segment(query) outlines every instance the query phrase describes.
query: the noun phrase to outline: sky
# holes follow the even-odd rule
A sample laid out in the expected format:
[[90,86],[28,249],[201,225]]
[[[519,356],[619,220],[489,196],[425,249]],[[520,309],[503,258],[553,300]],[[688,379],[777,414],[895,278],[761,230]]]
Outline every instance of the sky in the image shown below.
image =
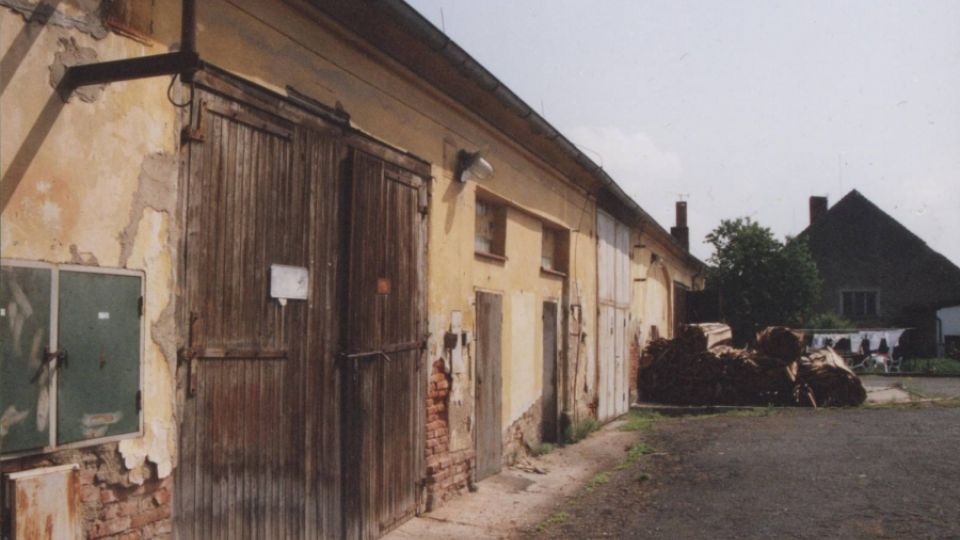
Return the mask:
[[673,225],[675,201],[688,200],[692,252],[705,260],[712,253],[702,238],[723,219],[747,216],[772,229],[779,238],[799,233],[808,225],[808,197],[826,195],[832,205],[854,188],[960,266],[960,0],[806,0],[802,1],[752,0],[549,0],[407,0],[611,174],[620,185],[666,229]]

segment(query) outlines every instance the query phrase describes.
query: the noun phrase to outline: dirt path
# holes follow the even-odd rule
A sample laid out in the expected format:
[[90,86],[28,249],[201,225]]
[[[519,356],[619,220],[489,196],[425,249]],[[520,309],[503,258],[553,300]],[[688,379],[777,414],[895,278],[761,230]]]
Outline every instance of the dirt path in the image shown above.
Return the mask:
[[659,453],[645,456],[622,470],[610,472],[608,483],[598,482],[561,504],[534,534],[518,532],[518,536],[550,538],[923,538],[960,537],[960,408],[928,406],[921,408],[836,410],[829,411],[789,410],[765,417],[738,417],[686,418],[660,422],[641,437]]
[[476,493],[467,493],[455,498],[433,512],[410,520],[386,536],[383,540],[432,539],[495,539],[511,537],[519,530],[527,530],[548,517],[555,506],[575,494],[598,472],[616,467],[623,460],[625,448],[637,440],[638,432],[625,432],[617,429],[624,422],[613,422],[579,443],[558,449],[549,454],[527,461],[540,469],[540,473],[508,468],[501,473],[479,482]]

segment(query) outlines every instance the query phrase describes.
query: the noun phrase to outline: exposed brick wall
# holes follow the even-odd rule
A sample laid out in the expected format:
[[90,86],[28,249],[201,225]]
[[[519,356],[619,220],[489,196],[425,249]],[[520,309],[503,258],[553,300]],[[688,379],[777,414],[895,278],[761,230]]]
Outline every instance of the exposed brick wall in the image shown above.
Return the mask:
[[638,380],[638,376],[641,360],[642,350],[639,344],[638,336],[633,336],[629,341],[629,356],[628,379],[629,396],[630,404],[639,400]]
[[426,402],[426,472],[427,510],[435,509],[451,498],[469,489],[473,483],[473,474],[475,467],[475,452],[472,448],[451,452],[450,445],[448,408],[449,406],[450,380],[444,369],[443,359],[438,359],[432,366]]
[[510,427],[507,431],[507,436],[504,442],[503,461],[504,465],[512,465],[520,458],[530,453],[532,449],[542,441],[542,399],[538,399],[535,403],[528,408]]
[[147,464],[132,471],[125,468],[115,442],[94,447],[26,457],[3,462],[2,472],[7,473],[57,465],[79,464],[81,509],[85,533],[84,538],[114,540],[147,540],[172,538],[172,478],[158,479],[154,468]]

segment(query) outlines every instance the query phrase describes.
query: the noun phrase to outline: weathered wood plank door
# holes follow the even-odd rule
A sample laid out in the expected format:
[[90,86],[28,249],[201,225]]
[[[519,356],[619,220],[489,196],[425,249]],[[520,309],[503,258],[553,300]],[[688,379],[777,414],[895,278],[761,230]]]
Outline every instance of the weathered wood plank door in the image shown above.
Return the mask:
[[283,538],[303,536],[303,359],[307,314],[306,302],[292,301],[284,307],[268,295],[271,263],[309,267],[307,242],[310,193],[308,181],[294,170],[294,126],[285,120],[209,93],[201,92],[205,127],[204,140],[190,144],[187,185],[185,305],[191,320],[185,357],[188,367],[177,478],[176,515],[179,538]]
[[611,419],[628,411],[628,365],[626,359],[626,330],[629,319],[630,297],[630,228],[603,211],[598,211],[598,298],[599,302],[597,355],[598,375],[598,419],[602,421]]
[[502,319],[502,297],[498,294],[477,292],[476,303],[477,351],[476,370],[476,416],[477,420],[476,439],[476,477],[478,481],[500,471],[502,459],[502,408],[501,341]]
[[345,488],[344,493],[344,528],[346,538],[377,538],[415,513],[422,466],[424,404],[422,372],[425,332],[425,186],[420,177],[370,154],[355,149],[352,164],[352,180],[349,188],[347,242],[349,269],[345,283],[347,294],[341,365]]
[[542,337],[543,366],[542,385],[542,430],[541,437],[543,442],[557,442],[559,437],[558,428],[558,419],[559,415],[558,406],[557,377],[558,345],[558,304],[554,302],[543,302],[543,324]]

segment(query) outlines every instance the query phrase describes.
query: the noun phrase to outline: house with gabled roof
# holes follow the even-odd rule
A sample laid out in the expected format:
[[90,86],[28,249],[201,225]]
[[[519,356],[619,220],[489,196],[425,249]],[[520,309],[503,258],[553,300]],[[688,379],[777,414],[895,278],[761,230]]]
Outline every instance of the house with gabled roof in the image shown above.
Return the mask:
[[937,354],[938,332],[937,310],[960,303],[960,268],[856,190],[852,190],[830,208],[826,197],[810,197],[810,225],[797,236],[807,241],[824,283],[817,311],[835,313],[855,323],[861,328],[878,327],[899,327],[912,328],[904,345],[904,355],[931,356]]

